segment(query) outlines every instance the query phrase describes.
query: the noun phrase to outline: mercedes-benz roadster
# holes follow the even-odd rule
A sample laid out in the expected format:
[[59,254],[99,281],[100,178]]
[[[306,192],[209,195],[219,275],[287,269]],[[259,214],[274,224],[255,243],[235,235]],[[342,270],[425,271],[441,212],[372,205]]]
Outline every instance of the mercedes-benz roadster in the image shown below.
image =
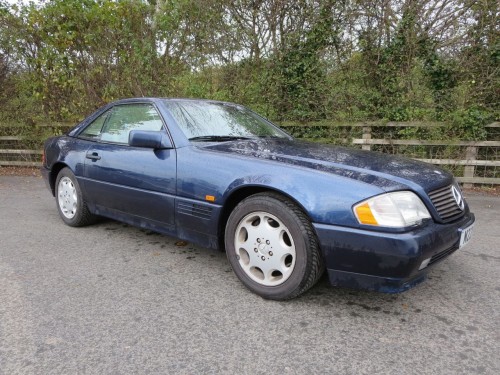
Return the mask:
[[101,108],[64,135],[48,139],[45,144],[42,173],[48,187],[54,196],[61,219],[71,227],[91,224],[97,216],[103,216],[176,237],[205,247],[224,249],[236,276],[252,291],[265,298],[280,300],[295,297],[312,287],[326,270],[331,284],[387,292],[401,292],[424,280],[429,268],[467,243],[471,236],[474,219],[453,176],[438,167],[409,159],[356,149],[303,142],[295,139],[259,115],[240,105],[214,101],[180,99],[138,98],[117,101]]

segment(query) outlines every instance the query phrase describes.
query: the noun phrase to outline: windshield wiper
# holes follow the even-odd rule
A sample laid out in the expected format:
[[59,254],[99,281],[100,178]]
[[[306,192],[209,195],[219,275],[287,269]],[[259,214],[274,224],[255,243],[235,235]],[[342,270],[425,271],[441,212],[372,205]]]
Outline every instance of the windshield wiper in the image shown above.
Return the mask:
[[257,136],[258,138],[265,139],[288,139],[288,137],[279,136],[275,135],[261,135]]
[[222,136],[218,135],[207,135],[205,136],[198,136],[190,138],[188,139],[191,141],[199,141],[203,142],[204,141],[209,142],[211,141],[220,142],[238,140],[247,140],[252,138],[241,136],[234,136],[226,135]]

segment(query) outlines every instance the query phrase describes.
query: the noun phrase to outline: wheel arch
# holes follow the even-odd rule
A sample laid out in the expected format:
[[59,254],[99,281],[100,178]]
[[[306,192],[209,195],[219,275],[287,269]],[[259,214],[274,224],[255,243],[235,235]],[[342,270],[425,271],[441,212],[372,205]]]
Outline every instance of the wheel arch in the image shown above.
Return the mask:
[[56,162],[52,167],[49,176],[49,182],[51,191],[53,196],[55,196],[55,185],[57,177],[59,173],[62,169],[67,167],[69,168],[67,164],[60,162]]
[[232,191],[226,199],[219,217],[217,237],[218,237],[218,245],[221,250],[225,250],[224,239],[227,222],[231,213],[238,204],[245,199],[253,195],[266,192],[275,193],[280,195],[288,199],[298,206],[303,211],[307,218],[311,221],[311,218],[307,211],[302,204],[293,197],[281,190],[266,186],[257,186],[243,186]]

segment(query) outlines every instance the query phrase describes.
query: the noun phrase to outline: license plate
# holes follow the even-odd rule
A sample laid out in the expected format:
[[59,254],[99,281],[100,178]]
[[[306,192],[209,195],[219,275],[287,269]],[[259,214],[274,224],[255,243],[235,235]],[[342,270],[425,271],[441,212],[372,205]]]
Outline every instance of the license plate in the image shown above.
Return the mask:
[[460,230],[461,231],[459,247],[460,248],[467,244],[470,240],[472,236],[472,233],[474,225],[472,225],[468,227]]

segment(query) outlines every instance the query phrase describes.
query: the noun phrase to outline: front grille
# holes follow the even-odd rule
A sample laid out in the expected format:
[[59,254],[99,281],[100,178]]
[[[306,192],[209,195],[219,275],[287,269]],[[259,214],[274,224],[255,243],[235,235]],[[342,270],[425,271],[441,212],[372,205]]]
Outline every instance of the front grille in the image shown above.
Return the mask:
[[429,261],[429,266],[443,259],[454,252],[459,248],[458,244],[456,244],[448,249],[441,252],[432,256],[430,262]]
[[460,208],[457,203],[453,195],[452,190],[452,185],[432,191],[428,194],[435,208],[438,213],[440,218],[444,221],[452,221],[452,220],[462,216],[464,212]]

